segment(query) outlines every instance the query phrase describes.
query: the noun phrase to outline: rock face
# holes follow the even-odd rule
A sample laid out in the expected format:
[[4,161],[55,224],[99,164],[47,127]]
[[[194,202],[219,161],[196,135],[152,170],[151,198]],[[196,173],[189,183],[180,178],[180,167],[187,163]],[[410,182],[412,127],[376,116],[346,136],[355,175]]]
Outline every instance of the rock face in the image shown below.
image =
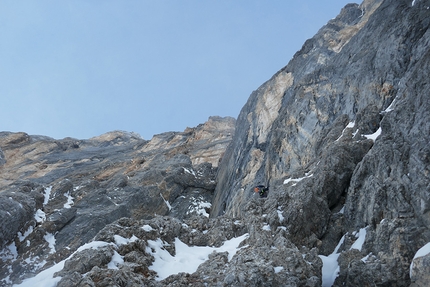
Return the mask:
[[[408,1],[366,0],[361,5],[349,4],[298,51],[288,65],[252,93],[237,119],[212,117],[207,123],[180,133],[164,133],[146,141],[131,133],[113,132],[87,140],[66,139],[58,140],[21,133],[0,133],[0,244],[3,250],[0,254],[0,283],[7,287],[28,278],[24,283],[36,282],[43,276],[59,286],[428,286],[429,254],[426,247],[430,239],[430,89],[428,77],[430,73],[430,2],[423,0]],[[191,264],[182,254],[194,246],[198,248],[184,253],[199,254],[196,268],[169,270]],[[260,184],[269,186],[268,198],[260,198],[252,192],[252,187]],[[170,261],[175,262],[175,267],[160,265]]]
[[[428,1],[364,1],[361,5],[349,4],[311,39],[307,41],[286,67],[281,70],[252,94],[238,117],[235,136],[219,168],[215,198],[211,215],[249,216],[246,210],[247,201],[253,197],[252,186],[259,184],[270,185],[270,194],[264,205],[267,210],[282,210],[290,240],[298,246],[317,247],[322,255],[331,254],[340,239],[363,228],[367,230],[366,242],[360,252],[351,253],[344,243],[339,251],[340,272],[334,284],[350,286],[406,286],[410,283],[409,268],[414,252],[430,240],[429,208],[430,182],[429,156],[430,128],[429,120],[430,102],[427,76],[429,69],[430,13]],[[371,253],[372,262],[364,263],[360,260]]]
[[90,241],[105,226],[121,218],[148,219],[157,215],[167,215],[171,212],[179,218],[189,217],[196,214],[208,214],[215,184],[216,169],[219,161],[234,132],[235,119],[229,118],[211,117],[206,123],[194,128],[189,128],[183,132],[171,132],[154,136],[152,140],[147,141],[134,134],[116,131],[86,140],[80,140],[68,138],[60,140],[37,136],[30,136],[24,133],[10,133],[4,132],[0,134],[0,143],[4,163],[0,167],[0,223],[0,247],[4,248],[0,270],[1,278],[7,278],[6,282],[15,282],[38,271],[47,261],[47,266],[63,259],[84,244]]

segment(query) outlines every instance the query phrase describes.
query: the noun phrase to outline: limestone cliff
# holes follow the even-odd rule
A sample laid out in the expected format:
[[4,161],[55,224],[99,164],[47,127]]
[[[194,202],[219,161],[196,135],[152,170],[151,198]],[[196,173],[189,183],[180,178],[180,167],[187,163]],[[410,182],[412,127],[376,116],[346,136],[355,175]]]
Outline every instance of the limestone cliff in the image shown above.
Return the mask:
[[[105,226],[123,217],[138,219],[171,214],[180,218],[209,212],[210,205],[202,209],[194,208],[196,204],[211,202],[217,165],[234,133],[234,118],[210,117],[206,123],[194,128],[189,128],[182,132],[171,132],[155,135],[150,141],[144,140],[135,134],[119,131],[110,132],[87,140],[81,140],[69,138],[58,140],[41,136],[31,136],[24,133],[0,132],[0,142],[2,162],[0,168],[0,248],[7,250],[2,254],[2,259],[12,259],[18,269],[11,269],[5,260],[0,268],[1,279],[8,274],[11,283],[36,271],[46,263],[51,264],[65,257],[82,245],[88,242]],[[49,236],[55,239],[55,250],[49,247]]]
[[[429,194],[430,92],[428,84],[429,64],[430,18],[429,1],[365,1],[360,5],[348,4],[335,19],[331,20],[311,39],[307,41],[286,67],[282,69],[253,93],[239,115],[237,122],[237,132],[221,164],[212,215],[247,216],[248,201],[253,197],[252,186],[259,184],[270,184],[270,194],[264,205],[266,211],[281,209],[292,241],[298,246],[319,247],[321,254],[330,254],[343,235],[355,233],[361,228],[367,229],[366,245],[359,254],[341,256],[340,274],[334,285],[360,286],[367,285],[407,286],[409,282],[409,266],[415,252],[430,240]],[[371,264],[365,264],[359,260],[370,254],[373,259]]]
[[[131,133],[113,132],[87,140],[66,139],[58,140],[21,133],[0,133],[0,243],[0,285],[8,286],[19,283],[47,282],[53,286],[381,286],[428,286],[430,265],[430,91],[428,76],[430,72],[430,0],[366,0],[360,4],[348,4],[296,53],[288,64],[252,93],[237,119],[213,117],[204,124],[184,131],[159,134],[148,142]],[[198,267],[174,272],[160,263],[170,261],[177,267],[185,267],[189,262],[179,257],[184,248],[196,247]],[[269,185],[268,198],[260,198],[252,192],[252,187],[259,184]],[[233,241],[238,243],[231,249],[226,248]],[[201,249],[210,250],[200,257]]]

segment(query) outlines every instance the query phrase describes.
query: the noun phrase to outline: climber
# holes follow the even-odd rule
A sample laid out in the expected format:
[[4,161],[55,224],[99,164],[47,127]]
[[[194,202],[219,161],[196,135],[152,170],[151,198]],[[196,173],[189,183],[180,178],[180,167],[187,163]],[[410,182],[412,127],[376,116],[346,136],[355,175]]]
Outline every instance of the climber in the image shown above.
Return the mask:
[[266,198],[268,193],[269,188],[262,185],[259,185],[254,187],[254,192],[259,194],[260,198]]

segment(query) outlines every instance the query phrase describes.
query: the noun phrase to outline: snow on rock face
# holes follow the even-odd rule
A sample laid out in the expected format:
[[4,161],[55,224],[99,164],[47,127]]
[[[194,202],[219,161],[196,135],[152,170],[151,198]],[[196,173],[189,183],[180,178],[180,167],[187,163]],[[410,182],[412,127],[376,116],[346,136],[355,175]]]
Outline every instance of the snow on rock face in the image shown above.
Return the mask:
[[212,206],[210,202],[205,201],[203,197],[201,196],[197,197],[198,198],[193,197],[191,198],[191,202],[189,207],[188,208],[187,214],[194,214],[201,215],[207,217],[209,217],[209,212],[208,214],[207,210],[210,210],[211,206]]
[[374,141],[379,137],[382,131],[382,130],[380,127],[375,133],[368,135],[364,135],[364,137],[367,137],[365,138],[370,139]]
[[414,256],[410,265],[410,275],[411,281],[419,286],[424,286],[430,282],[430,242],[419,249]]
[[322,286],[325,287],[331,287],[333,284],[336,278],[338,277],[340,269],[338,262],[339,255],[338,251],[341,246],[344,242],[345,236],[343,236],[338,243],[335,249],[332,254],[328,255],[329,256],[319,255],[319,256],[323,262],[322,273]]
[[18,232],[18,237],[20,242],[24,241],[26,237],[32,233],[34,228],[32,227],[34,226],[28,226],[30,227],[26,230],[28,231],[23,232],[25,233],[23,234],[20,232]]
[[13,285],[16,287],[32,287],[36,286],[53,287],[57,286],[57,284],[62,278],[57,276],[53,277],[55,273],[60,271],[64,268],[65,262],[73,257],[77,253],[89,249],[96,249],[105,246],[109,245],[109,243],[103,242],[93,241],[82,246],[75,252],[66,259],[63,260],[49,268],[46,269],[35,276],[31,278],[25,279],[22,283]]
[[[364,227],[366,228],[362,228],[357,232],[355,231],[350,234],[348,233],[344,234],[339,241],[333,252],[329,256],[319,255],[319,256],[323,262],[322,273],[322,286],[327,287],[333,286],[336,279],[340,273],[340,266],[339,257],[344,255],[352,250],[356,250],[361,251],[365,242],[368,227]],[[349,248],[350,249],[344,250],[346,241],[350,242],[351,238],[355,239]],[[366,262],[370,255],[370,254],[365,257],[361,258],[362,262]]]
[[72,206],[74,202],[73,201],[74,198],[71,195],[69,190],[66,194],[65,192],[64,195],[67,199],[67,201],[64,205],[63,207],[66,208],[71,208],[71,206]]
[[48,203],[50,198],[50,194],[52,189],[52,186],[45,188],[44,191],[44,200],[43,205],[49,204]]
[[227,241],[221,246],[217,248],[205,246],[189,246],[187,245],[177,238],[176,237],[174,242],[175,250],[175,254],[173,257],[164,247],[168,244],[160,239],[148,241],[147,253],[149,253],[153,255],[155,259],[154,263],[148,269],[155,271],[158,275],[156,280],[162,280],[173,274],[176,274],[181,272],[192,273],[196,271],[200,264],[204,263],[208,258],[209,254],[216,252],[228,252],[229,259],[231,259],[237,251],[239,244],[248,237],[248,233],[241,236]]
[[142,229],[146,231],[147,232],[153,231],[154,230],[150,225],[146,224],[143,226],[142,225]]
[[[53,264],[52,258],[63,260],[22,284],[63,287],[86,281],[89,285],[109,286],[115,280],[140,286],[191,285],[196,283],[232,286],[321,286],[341,285],[350,286],[408,286],[412,283],[424,285],[429,282],[428,253],[413,259],[411,252],[430,240],[428,236],[429,184],[428,172],[430,132],[429,109],[429,11],[424,1],[412,1],[412,8],[400,1],[365,0],[361,5],[349,4],[311,39],[307,41],[289,64],[253,93],[239,116],[233,142],[229,145],[233,130],[232,121],[213,118],[205,125],[182,132],[161,134],[148,141],[127,133],[115,132],[88,140],[34,138],[25,134],[0,133],[0,163],[2,168],[0,206],[2,259],[7,263],[0,266],[2,284],[17,283],[27,275],[37,273],[44,263]],[[157,264],[163,255],[170,262],[181,259],[198,268],[192,274],[166,274]],[[267,181],[272,186],[266,199],[254,199],[250,187]],[[235,252],[239,243],[233,241],[247,233],[246,245],[236,253],[218,250],[225,242],[232,242]],[[45,258],[24,257],[28,250],[41,252]],[[11,268],[31,261],[35,268]],[[184,250],[201,256],[197,258],[186,257]],[[193,205],[200,194],[203,200]],[[196,209],[187,215],[189,206]],[[94,239],[93,245],[82,245]],[[210,209],[214,218],[207,218]]]
[[[347,129],[351,129],[354,128],[355,124],[354,120],[353,122],[349,122],[347,126],[343,129],[341,134],[337,140],[336,138],[336,142],[340,140],[343,136],[345,132]],[[354,137],[354,134],[353,135]]]
[[34,218],[36,221],[36,222],[40,223],[46,220],[46,214],[40,209],[38,209],[35,214],[34,217]]
[[285,218],[284,218],[281,208],[278,208],[277,211],[280,224],[281,223],[283,222]]
[[360,251],[362,250],[362,247],[365,241],[366,235],[366,228],[361,228],[357,234],[356,232],[355,236],[357,237],[357,239],[354,243],[350,248],[351,249],[356,249]]
[[46,233],[48,234],[44,235],[44,238],[48,244],[50,249],[49,253],[51,253],[51,254],[56,252],[55,245],[55,236],[52,234],[50,233]]
[[313,176],[314,175],[309,172],[307,173],[306,173],[304,177],[298,178],[289,178],[284,180],[283,184],[287,184],[291,182],[293,182],[292,186],[295,186],[296,184],[304,179],[309,178]]
[[165,199],[161,193],[160,194],[160,195],[163,200],[167,206],[169,210],[169,212],[172,208],[172,207],[169,202],[169,201]]

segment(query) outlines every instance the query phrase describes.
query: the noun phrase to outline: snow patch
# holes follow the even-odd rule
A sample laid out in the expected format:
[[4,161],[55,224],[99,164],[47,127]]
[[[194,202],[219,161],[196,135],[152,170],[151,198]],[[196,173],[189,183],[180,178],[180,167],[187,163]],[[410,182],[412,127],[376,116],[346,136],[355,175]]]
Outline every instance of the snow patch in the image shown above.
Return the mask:
[[364,135],[364,137],[368,138],[366,139],[370,139],[374,141],[375,141],[377,137],[381,134],[382,130],[380,126],[377,131],[375,133],[367,135]]
[[338,276],[339,274],[340,268],[338,264],[337,260],[340,254],[331,254],[328,256],[319,255],[323,262],[322,273],[322,286],[325,287],[331,287]]
[[118,266],[124,263],[123,256],[122,256],[116,251],[114,251],[114,255],[112,257],[111,261],[108,263],[107,268],[110,269],[118,270],[119,269]]
[[30,227],[26,230],[28,231],[23,232],[25,233],[23,234],[20,232],[18,232],[18,237],[20,242],[24,241],[26,237],[32,233],[34,229],[33,226],[28,226]]
[[274,272],[277,273],[281,272],[284,268],[285,267],[279,266],[275,267],[274,268]]
[[343,136],[345,131],[347,130],[345,129],[352,128],[355,126],[355,122],[349,122],[348,124],[343,130],[341,134],[338,139],[335,140],[335,142],[339,141]]
[[313,175],[312,173],[311,175],[310,172],[306,173],[304,177],[293,179],[294,178],[289,178],[285,180],[284,180],[283,184],[288,184],[289,182],[293,182],[295,183],[291,186],[295,186],[296,184],[304,179],[309,178],[313,176]]
[[160,196],[161,196],[163,200],[166,204],[169,210],[169,212],[172,208],[169,202],[165,199],[161,193],[160,192]]
[[149,225],[145,225],[141,227],[143,228],[142,229],[147,232],[153,231],[154,229]]
[[366,235],[366,228],[361,228],[356,235],[357,239],[354,243],[350,248],[350,250],[352,249],[356,249],[360,251],[362,250],[362,247],[364,243]]
[[46,219],[46,214],[40,209],[38,209],[35,214],[34,217],[36,221],[36,222],[40,223],[45,221]]
[[281,229],[285,231],[287,231],[287,228],[284,226],[278,226],[277,229]]
[[196,175],[194,171],[194,170],[191,169],[191,170],[184,167],[183,166],[184,172],[185,172],[194,176],[195,178],[196,176]]
[[262,228],[262,230],[267,231],[271,231],[270,225],[264,225]]
[[162,280],[173,274],[176,274],[180,272],[193,273],[197,270],[198,266],[207,260],[209,255],[213,252],[229,252],[228,258],[229,262],[239,249],[237,248],[241,242],[248,237],[248,233],[241,236],[224,242],[222,246],[218,248],[206,246],[188,246],[177,238],[175,238],[175,247],[176,253],[173,257],[164,247],[168,244],[159,239],[155,240],[148,240],[148,245],[146,252],[153,255],[155,260],[149,269],[157,272],[158,276],[157,280]]
[[[322,273],[322,287],[328,287],[332,286],[335,280],[339,274],[340,268],[337,261],[340,254],[338,251],[344,242],[345,237],[348,233],[341,238],[333,252],[333,253],[327,256],[319,255],[323,262]],[[366,227],[361,229],[357,232],[352,233],[358,238],[350,248],[350,249],[358,249],[360,252],[365,241],[366,233]],[[371,254],[370,254],[362,259],[364,264],[368,258]]]
[[62,270],[64,266],[65,261],[71,258],[75,254],[80,251],[93,248],[94,249],[108,245],[112,244],[110,243],[99,241],[95,241],[85,244],[80,247],[72,254],[67,258],[63,260],[49,268],[44,270],[36,275],[35,277],[25,279],[21,284],[12,285],[15,287],[33,287],[38,286],[51,287],[55,287],[62,277],[54,277],[54,273]]
[[49,202],[51,190],[52,188],[52,186],[47,187],[44,191],[44,199],[43,206],[44,206]]
[[209,217],[209,215],[206,210],[211,208],[211,203],[204,201],[203,197],[201,196],[197,199],[193,197],[192,196],[192,201],[190,206],[188,208],[187,214],[190,214],[194,212],[198,214],[198,215],[202,215],[206,217]]
[[55,241],[56,243],[55,236],[53,234],[49,233],[47,233],[44,237],[45,241],[47,241],[50,249],[50,250],[49,254],[50,252],[51,254],[56,252],[55,247]]
[[133,242],[137,241],[139,239],[134,235],[128,239],[123,237],[119,235],[114,235],[114,238],[115,242],[118,246],[127,244]]
[[282,223],[283,222],[285,218],[284,218],[282,210],[278,209],[277,211],[279,219],[279,222]]
[[394,106],[395,100],[393,100],[393,102],[382,112],[386,113],[390,112],[394,110]]
[[5,247],[0,253],[0,259],[3,261],[10,260],[14,260],[17,258],[18,254],[15,242],[12,242],[12,243]]
[[413,260],[420,257],[427,256],[425,255],[430,254],[430,242],[429,242],[423,246],[419,249],[418,250],[414,256],[410,265],[410,277],[412,276]]
[[345,234],[340,240],[332,254],[328,255],[329,256],[319,255],[319,256],[323,262],[322,273],[322,286],[324,287],[328,287],[332,286],[336,278],[338,277],[340,269],[337,260],[340,254],[340,253],[337,252],[343,243],[345,238]]
[[367,263],[368,260],[371,255],[372,257],[372,252],[370,253],[361,259],[361,260],[363,263]]
[[66,192],[65,194],[64,192],[64,196],[67,198],[67,202],[66,202],[63,207],[66,208],[71,208],[71,207],[74,203],[73,199],[74,199],[70,194],[70,192]]

